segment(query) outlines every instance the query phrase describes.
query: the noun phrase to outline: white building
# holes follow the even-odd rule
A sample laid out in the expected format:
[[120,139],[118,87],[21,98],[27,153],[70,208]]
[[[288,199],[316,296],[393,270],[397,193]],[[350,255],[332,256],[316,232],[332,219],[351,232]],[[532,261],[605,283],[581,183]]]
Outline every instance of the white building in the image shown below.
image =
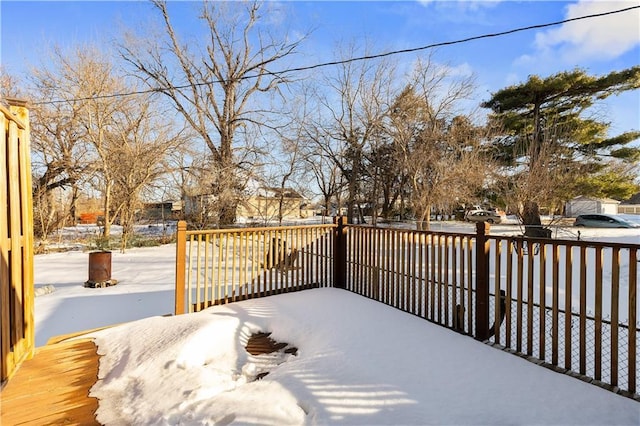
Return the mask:
[[618,214],[636,214],[640,215],[640,193],[637,193],[628,200],[622,202],[618,207]]
[[619,201],[607,198],[601,199],[582,196],[578,196],[567,202],[565,206],[565,215],[568,217],[576,217],[582,214],[618,214],[618,209]]

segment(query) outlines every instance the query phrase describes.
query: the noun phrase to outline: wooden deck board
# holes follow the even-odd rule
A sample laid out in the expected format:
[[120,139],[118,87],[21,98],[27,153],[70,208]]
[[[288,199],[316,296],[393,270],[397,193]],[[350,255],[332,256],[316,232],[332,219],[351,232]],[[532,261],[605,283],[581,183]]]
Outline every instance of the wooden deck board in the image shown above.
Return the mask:
[[38,348],[33,359],[26,361],[0,393],[0,425],[84,425],[99,424],[94,417],[98,406],[98,399],[89,396],[89,390],[97,380],[99,360],[95,344],[88,339],[56,343]]
[[[98,407],[98,399],[89,396],[89,391],[98,379],[99,358],[95,344],[89,339],[65,341],[52,340],[54,342],[37,349],[34,358],[24,363],[0,393],[0,425],[99,425],[95,417],[95,413]],[[282,351],[295,354],[297,349],[271,339],[269,333],[255,333],[248,341],[246,348],[253,355]]]

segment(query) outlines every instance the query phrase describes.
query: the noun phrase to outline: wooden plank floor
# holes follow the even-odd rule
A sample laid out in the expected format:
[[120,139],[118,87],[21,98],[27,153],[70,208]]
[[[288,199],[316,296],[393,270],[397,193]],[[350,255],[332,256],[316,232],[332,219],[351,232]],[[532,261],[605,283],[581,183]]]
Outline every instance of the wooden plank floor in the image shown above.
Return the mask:
[[32,359],[24,362],[0,393],[0,425],[96,425],[95,412],[98,407],[98,399],[89,396],[89,390],[97,380],[99,360],[95,344],[89,339],[82,339],[47,345],[37,348],[35,355]]
[[[90,388],[97,382],[99,361],[97,348],[91,339],[68,340],[58,341],[73,335],[51,339],[49,344],[38,348],[33,359],[24,362],[0,393],[0,426],[25,425],[99,425],[94,416],[98,406],[98,399],[89,396]],[[270,333],[255,333],[245,347],[249,353],[256,355],[278,351],[296,354],[297,349],[270,339]]]

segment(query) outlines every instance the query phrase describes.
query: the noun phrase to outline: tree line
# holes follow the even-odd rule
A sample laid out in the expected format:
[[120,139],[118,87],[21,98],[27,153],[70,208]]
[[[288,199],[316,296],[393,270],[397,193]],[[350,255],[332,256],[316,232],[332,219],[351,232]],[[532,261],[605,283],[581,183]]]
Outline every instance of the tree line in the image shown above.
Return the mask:
[[[292,35],[285,28],[269,26],[266,18],[272,3],[203,2],[198,17],[199,37],[188,37],[174,27],[170,2],[156,1],[151,3],[159,23],[158,28],[134,28],[124,34],[112,52],[89,46],[53,50],[49,59],[23,79],[2,73],[2,96],[30,99],[34,172],[34,215],[37,233],[42,237],[76,217],[74,207],[81,194],[97,194],[102,201],[104,219],[103,237],[107,238],[115,219],[123,226],[123,241],[132,233],[136,213],[145,199],[197,199],[189,218],[194,226],[225,226],[235,222],[237,207],[258,185],[283,189],[291,187],[310,198],[319,198],[326,211],[345,207],[349,222],[365,218],[413,217],[420,229],[428,229],[432,210],[450,212],[459,206],[485,200],[519,214],[528,235],[540,235],[540,206],[558,208],[577,194],[625,199],[640,189],[636,180],[640,149],[631,143],[640,137],[638,130],[609,136],[609,122],[593,108],[601,99],[640,87],[640,66],[595,77],[578,68],[545,77],[531,75],[527,81],[499,90],[483,101],[476,94],[475,76],[459,74],[451,65],[438,62],[433,52],[416,59],[406,71],[390,58],[350,61],[368,48],[354,44],[338,46],[334,66],[303,72],[286,72],[296,54],[303,52],[307,35]],[[59,188],[67,190],[61,206]]]

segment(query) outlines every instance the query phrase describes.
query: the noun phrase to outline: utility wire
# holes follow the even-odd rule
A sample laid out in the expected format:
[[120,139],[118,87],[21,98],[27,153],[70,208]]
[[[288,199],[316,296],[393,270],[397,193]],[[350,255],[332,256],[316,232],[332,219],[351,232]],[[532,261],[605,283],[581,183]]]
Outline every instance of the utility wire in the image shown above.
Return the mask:
[[[311,70],[319,68],[350,63],[359,61],[376,59],[399,54],[410,53],[439,47],[465,43],[472,41],[503,36],[520,32],[549,27],[571,22],[616,14],[621,13],[640,8],[640,5],[620,9],[611,11],[588,15],[547,23],[527,26],[494,33],[484,34],[456,40],[436,43],[418,47],[391,51],[377,54],[357,57],[346,59],[287,69],[275,72],[270,72],[267,74],[277,75]],[[81,101],[99,99],[105,99],[161,92],[172,89],[183,89],[194,86],[189,84],[183,85],[159,87],[136,91],[70,99],[69,100],[61,99],[31,103],[34,105],[42,105]],[[205,82],[196,83],[195,86],[203,86],[223,82],[220,80],[213,80]],[[245,80],[258,78],[258,75],[248,75],[240,78],[240,80]]]

